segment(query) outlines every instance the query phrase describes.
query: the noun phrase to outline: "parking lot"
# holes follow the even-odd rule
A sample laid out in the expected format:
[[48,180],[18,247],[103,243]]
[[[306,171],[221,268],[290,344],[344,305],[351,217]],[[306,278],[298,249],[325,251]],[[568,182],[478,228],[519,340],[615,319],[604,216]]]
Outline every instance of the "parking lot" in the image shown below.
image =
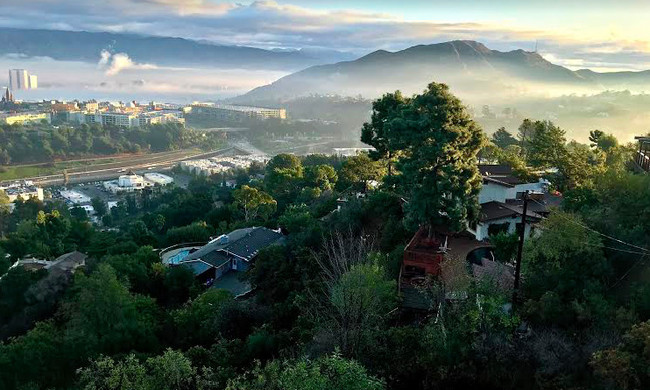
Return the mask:
[[[105,202],[116,202],[124,198],[125,194],[114,194],[104,188],[103,181],[96,181],[92,182],[69,185],[66,190],[78,193],[90,199],[95,198],[101,199]],[[183,173],[175,173],[170,170],[165,170],[164,174],[173,177],[175,185],[182,188],[186,188],[192,178],[190,175]],[[64,187],[58,186],[48,188],[54,199],[65,199],[62,195],[62,190],[64,190]],[[151,170],[139,170],[134,173],[142,175],[148,172],[154,172]],[[78,204],[87,204],[90,202],[82,202]],[[63,194],[70,196],[69,193],[63,192]],[[69,201],[68,202],[71,206],[73,202]]]

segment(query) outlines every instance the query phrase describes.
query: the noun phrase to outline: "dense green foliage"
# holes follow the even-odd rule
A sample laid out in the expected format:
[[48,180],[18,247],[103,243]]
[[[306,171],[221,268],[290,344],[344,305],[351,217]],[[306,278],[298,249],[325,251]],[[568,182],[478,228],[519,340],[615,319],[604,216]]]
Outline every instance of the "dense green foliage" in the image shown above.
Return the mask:
[[[561,206],[535,227],[535,234],[525,242],[520,299],[511,309],[511,292],[490,281],[470,279],[466,259],[446,259],[442,272],[455,278],[421,285],[422,292],[434,298],[429,314],[402,310],[398,288],[404,248],[414,233],[414,221],[464,226],[476,204],[476,155],[484,137],[444,86],[434,84],[422,95],[407,99],[396,93],[380,99],[363,134],[377,145],[377,152],[350,157],[277,155],[265,165],[192,180],[187,189],[171,186],[126,196],[115,208],[100,211],[101,223],[93,224],[85,213],[55,201],[18,201],[13,212],[0,208],[0,367],[0,389],[345,389],[638,389],[648,387],[648,340],[650,308],[646,242],[650,239],[650,176],[629,171],[630,148],[594,131],[591,146],[566,141],[562,130],[550,122],[524,121],[516,137],[503,128],[481,152],[481,159],[511,163],[518,175],[535,180],[542,174],[563,196]],[[285,235],[284,243],[261,250],[250,270],[241,275],[256,289],[244,299],[233,299],[233,293],[199,284],[189,268],[162,265],[157,249],[184,242],[204,242],[220,234],[250,226],[280,227]],[[30,256],[50,259],[74,249],[89,254],[86,265],[70,272],[10,266],[14,260]],[[490,238],[502,261],[512,260],[518,237],[501,233]],[[238,181],[236,190],[221,185],[228,178]],[[447,161],[446,152],[463,161]],[[445,218],[431,218],[442,211]]]
[[191,129],[187,129],[177,124],[152,125],[144,127],[124,128],[115,126],[83,125],[74,127],[62,126],[55,127],[49,124],[29,125],[16,125],[0,125],[0,165],[15,164],[34,162],[47,162],[58,159],[92,156],[110,155],[124,153],[135,153],[147,151],[158,152],[181,149],[198,146],[211,147],[217,146],[221,141],[216,137],[209,134],[207,138],[201,133]]

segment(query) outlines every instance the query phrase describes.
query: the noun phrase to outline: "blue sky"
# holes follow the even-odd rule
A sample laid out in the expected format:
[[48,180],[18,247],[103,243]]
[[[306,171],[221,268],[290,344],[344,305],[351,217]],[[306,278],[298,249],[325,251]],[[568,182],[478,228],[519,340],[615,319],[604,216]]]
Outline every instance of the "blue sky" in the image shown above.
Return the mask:
[[576,69],[586,67],[598,70],[650,69],[650,29],[646,28],[650,11],[650,1],[617,0],[516,1],[512,0],[398,1],[336,0],[322,1],[310,0],[235,2],[208,0],[42,0],[6,1],[0,0],[0,26],[27,28],[37,27],[70,30],[129,32],[156,35],[167,35],[206,40],[218,43],[267,47],[329,49],[364,54],[377,49],[398,50],[416,44],[425,44],[454,39],[469,39],[481,41],[491,48],[505,50],[520,48],[532,50],[539,41],[539,52],[551,61]]

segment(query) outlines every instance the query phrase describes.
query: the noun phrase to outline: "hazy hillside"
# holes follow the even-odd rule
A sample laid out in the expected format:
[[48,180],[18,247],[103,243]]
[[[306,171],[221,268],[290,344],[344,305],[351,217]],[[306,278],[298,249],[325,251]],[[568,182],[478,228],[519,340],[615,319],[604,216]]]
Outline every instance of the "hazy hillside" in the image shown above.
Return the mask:
[[600,73],[587,69],[582,69],[575,72],[575,73],[588,80],[604,88],[611,89],[637,89],[644,90],[644,88],[648,88],[648,84],[650,79],[650,70],[646,71],[634,72],[629,71]]
[[312,65],[332,62],[350,58],[349,54],[332,51],[270,50],[248,47],[218,45],[179,38],[145,36],[141,35],[47,30],[32,30],[0,28],[0,55],[13,54],[30,57],[49,57],[56,60],[94,62],[99,61],[101,50],[108,50],[114,53],[126,52],[135,62],[152,63],[159,65],[208,65],[215,68],[234,68],[292,70],[302,69]]
[[280,101],[311,94],[338,94],[354,96],[375,97],[387,91],[399,89],[408,93],[419,91],[430,81],[445,82],[464,99],[475,103],[491,101],[496,97],[509,98],[528,96],[554,96],[570,93],[589,93],[601,91],[605,88],[614,88],[634,85],[637,89],[650,84],[650,72],[626,72],[603,74],[590,71],[573,71],[545,60],[540,54],[519,50],[503,52],[490,49],[476,41],[452,41],[438,44],[416,46],[397,52],[377,51],[356,60],[329,65],[315,66],[282,78],[271,84],[257,88],[237,99],[241,102],[267,101],[272,100]]

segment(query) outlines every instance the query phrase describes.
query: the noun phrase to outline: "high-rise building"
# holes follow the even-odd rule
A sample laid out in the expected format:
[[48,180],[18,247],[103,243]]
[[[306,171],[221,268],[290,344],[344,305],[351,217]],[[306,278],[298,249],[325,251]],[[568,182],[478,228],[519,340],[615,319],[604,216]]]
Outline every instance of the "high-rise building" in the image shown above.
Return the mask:
[[36,75],[29,75],[29,89],[37,89],[38,87],[38,79]]
[[22,90],[37,89],[38,85],[37,75],[30,75],[28,71],[24,69],[9,69],[9,88],[12,90]]

